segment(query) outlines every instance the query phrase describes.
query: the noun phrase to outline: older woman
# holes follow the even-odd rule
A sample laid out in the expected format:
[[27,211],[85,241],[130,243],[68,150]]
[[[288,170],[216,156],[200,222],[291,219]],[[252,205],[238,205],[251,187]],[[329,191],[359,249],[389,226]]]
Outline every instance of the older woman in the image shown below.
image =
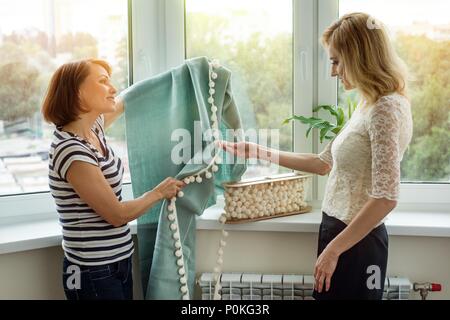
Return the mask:
[[316,283],[313,296],[317,299],[382,299],[388,255],[388,237],[383,220],[396,206],[399,193],[401,159],[412,137],[412,119],[409,100],[406,96],[406,77],[403,65],[395,52],[385,29],[380,23],[373,27],[372,18],[365,13],[352,13],[344,16],[328,28],[324,33],[322,39],[332,61],[332,75],[340,78],[346,90],[357,89],[362,99],[351,119],[336,137],[329,143],[321,154],[298,154],[269,149],[246,142],[222,144],[224,149],[241,157],[256,157],[262,159],[277,159],[279,165],[296,170],[324,175],[329,174],[322,207],[323,217],[319,232],[318,255],[314,273]]
[[62,245],[65,253],[63,268],[63,284],[67,299],[133,299],[132,265],[131,261],[134,249],[129,227],[127,223],[139,217],[160,200],[173,198],[185,184],[172,178],[168,178],[136,200],[122,201],[122,179],[124,168],[121,160],[107,143],[104,130],[114,122],[123,112],[123,103],[115,100],[116,89],[111,83],[111,67],[105,61],[90,59],[65,64],[58,68],[51,80],[42,108],[44,118],[56,126],[49,154],[49,181],[51,193],[54,198],[62,227],[63,235]]

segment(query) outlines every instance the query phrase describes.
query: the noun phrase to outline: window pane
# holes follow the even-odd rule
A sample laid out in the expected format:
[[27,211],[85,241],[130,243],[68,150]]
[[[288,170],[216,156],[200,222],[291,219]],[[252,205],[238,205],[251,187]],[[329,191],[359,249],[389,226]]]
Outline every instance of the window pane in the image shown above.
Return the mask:
[[[232,72],[232,86],[235,99],[241,115],[245,130],[252,129],[279,129],[279,147],[289,152],[292,148],[292,134],[290,125],[282,125],[283,120],[291,116],[293,100],[292,83],[293,64],[292,59],[292,0],[266,0],[238,1],[234,0],[213,1],[202,0],[186,0],[186,40],[187,58],[199,56],[206,56],[217,59]],[[253,165],[247,170],[246,177],[250,177],[273,174],[278,171],[278,166],[259,166]]]
[[[386,0],[340,0],[339,5],[340,15],[357,11],[369,13],[387,25],[398,53],[408,66],[413,79],[409,84],[409,95],[411,99],[414,124],[414,132],[411,144],[403,159],[402,166],[402,182],[418,182],[439,183],[450,182],[450,50],[450,0],[398,0],[394,1]],[[340,87],[339,102],[346,104],[346,96]]]
[[[113,82],[119,91],[128,86],[127,13],[127,0],[20,0],[10,1],[0,0],[0,191],[0,195],[16,194],[32,192],[48,191],[48,152],[52,139],[53,127],[43,121],[40,112],[41,104],[51,76],[58,66],[66,62],[79,59],[95,57],[107,60],[113,67]],[[108,132],[108,141],[124,161],[128,175],[123,119]]]

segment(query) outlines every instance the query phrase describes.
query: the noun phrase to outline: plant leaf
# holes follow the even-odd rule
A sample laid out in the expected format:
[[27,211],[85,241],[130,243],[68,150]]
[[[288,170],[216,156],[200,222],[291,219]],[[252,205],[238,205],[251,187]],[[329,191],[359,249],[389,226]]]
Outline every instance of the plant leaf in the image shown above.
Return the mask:
[[307,139],[310,133],[313,128],[314,127],[310,126],[307,131],[306,134]]
[[321,129],[320,132],[320,141],[322,144],[323,139],[326,135],[328,133],[329,129],[328,127],[325,127]]
[[294,115],[294,116],[285,120],[286,121],[297,120],[303,123],[304,124],[310,124],[318,122],[322,122],[324,120],[317,118],[313,117],[307,118],[303,116],[298,116]]
[[342,126],[345,120],[345,116],[344,111],[340,106],[338,109],[338,110],[337,126]]
[[314,112],[318,112],[320,109],[324,109],[326,110],[336,118],[337,121],[339,116],[337,111],[336,110],[336,106],[328,105],[321,105],[313,109]]
[[331,131],[337,135],[342,130],[343,126],[338,126],[333,129]]
[[354,109],[354,107],[351,99],[348,95],[347,99],[348,109],[348,120],[350,119],[353,113]]

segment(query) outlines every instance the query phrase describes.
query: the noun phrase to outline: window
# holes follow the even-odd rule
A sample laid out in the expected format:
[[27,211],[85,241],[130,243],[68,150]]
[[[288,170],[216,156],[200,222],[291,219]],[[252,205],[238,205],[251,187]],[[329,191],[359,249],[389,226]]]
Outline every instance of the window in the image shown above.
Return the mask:
[[[128,86],[128,39],[127,0],[20,0],[12,1],[0,0],[0,18],[2,22],[0,30],[0,195],[9,195],[48,191],[48,150],[52,139],[53,127],[43,121],[40,111],[41,104],[51,76],[58,66],[66,62],[84,58],[95,57],[107,60],[113,67],[112,80],[119,92]],[[125,140],[124,121],[122,117],[107,133],[109,142],[123,160],[126,168],[125,181],[129,181]]]
[[[397,51],[408,67],[413,79],[410,83],[409,94],[411,101],[414,125],[414,134],[409,148],[404,156],[402,164],[402,182],[427,183],[450,183],[450,89],[449,85],[450,71],[449,63],[450,59],[450,21],[448,15],[450,11],[450,2],[446,0],[413,1],[409,0],[390,1],[386,0],[370,0],[366,1],[352,0],[339,0],[339,15],[357,11],[367,12],[387,25]],[[339,87],[339,103],[346,104],[347,95]]]
[[[293,108],[293,59],[292,55],[293,47],[293,9],[291,0],[254,0],[250,1],[228,0],[219,1],[197,0],[186,0],[186,37],[185,42],[187,58],[202,56],[218,59],[220,63],[232,71],[232,86],[234,95],[244,126],[244,130],[253,129],[279,129],[279,148],[286,151],[291,151],[293,142],[291,126],[282,124],[283,120],[291,116]],[[279,170],[279,166],[250,165],[244,178],[273,174]]]
[[[233,72],[233,91],[246,128],[280,128],[280,149],[319,153],[321,147],[316,136],[305,139],[306,126],[296,122],[291,126],[280,123],[292,114],[313,116],[312,107],[336,102],[337,82],[329,76],[328,58],[318,41],[323,30],[343,13],[357,10],[369,12],[387,23],[394,35],[398,51],[418,80],[411,87],[415,125],[415,136],[403,164],[403,182],[416,182],[402,185],[403,201],[416,210],[419,204],[430,210],[447,210],[448,206],[449,176],[448,122],[449,110],[448,68],[449,22],[445,15],[448,10],[448,0],[425,2],[399,0],[394,2],[343,0],[279,0],[216,1],[198,0],[94,0],[20,0],[12,1],[0,0],[0,151],[0,216],[15,217],[21,215],[54,213],[54,203],[48,191],[46,156],[53,128],[42,121],[39,109],[49,78],[58,65],[73,59],[94,56],[108,60],[113,65],[113,80],[119,91],[125,88],[131,80],[138,81],[181,64],[184,58],[205,55],[218,59]],[[124,122],[120,122],[108,132],[108,139],[127,165]],[[312,200],[321,200],[326,177],[314,177]],[[271,174],[277,172],[277,167],[252,166],[246,177]],[[124,199],[131,199],[131,184],[124,186]],[[128,53],[128,42],[132,42],[133,50]],[[128,65],[128,55],[132,56],[133,65]],[[16,77],[10,77],[8,70],[13,70]],[[128,41],[128,22],[132,30]],[[428,23],[413,22],[428,19]],[[397,12],[407,12],[399,17]],[[129,182],[128,169],[125,178]]]

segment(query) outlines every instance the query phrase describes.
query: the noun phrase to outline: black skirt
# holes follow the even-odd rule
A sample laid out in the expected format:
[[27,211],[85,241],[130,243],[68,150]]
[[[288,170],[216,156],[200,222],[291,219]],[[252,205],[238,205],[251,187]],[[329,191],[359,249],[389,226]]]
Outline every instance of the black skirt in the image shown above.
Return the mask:
[[[370,232],[367,236],[347,251],[340,255],[334,274],[332,276],[330,288],[328,292],[323,288],[321,293],[314,291],[312,296],[317,300],[381,300],[383,295],[384,285],[386,273],[388,254],[388,236],[385,225],[381,224]],[[318,257],[326,247],[347,225],[340,220],[323,213],[323,217],[319,232],[318,247]]]

